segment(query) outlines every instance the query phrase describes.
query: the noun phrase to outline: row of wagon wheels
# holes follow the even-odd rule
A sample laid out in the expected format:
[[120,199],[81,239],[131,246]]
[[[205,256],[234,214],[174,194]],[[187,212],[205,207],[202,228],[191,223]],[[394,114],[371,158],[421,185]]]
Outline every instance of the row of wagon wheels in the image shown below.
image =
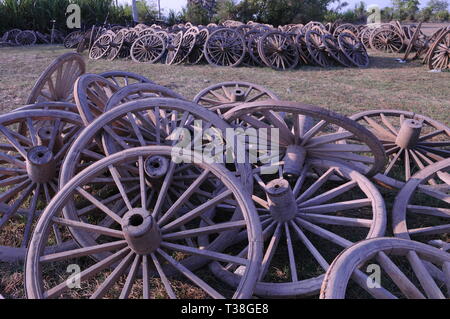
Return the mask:
[[297,25],[286,28],[274,28],[268,25],[254,24],[249,24],[237,26],[228,24],[219,26],[215,25],[203,26],[184,25],[164,29],[158,26],[139,25],[133,28],[116,28],[115,30],[89,31],[85,33],[77,31],[66,36],[65,45],[69,47],[85,48],[85,44],[89,43],[89,58],[94,59],[104,58],[111,60],[118,58],[130,58],[134,61],[142,63],[155,63],[160,62],[171,65],[175,65],[183,63],[194,64],[206,62],[214,66],[264,66],[279,70],[289,70],[301,65],[317,65],[323,67],[336,65],[348,67],[354,66],[361,67],[367,67],[369,63],[369,58],[364,46],[358,38],[358,29],[352,25],[343,25],[332,30],[328,27],[317,22],[312,22],[305,25]]
[[[0,117],[0,184],[4,189],[0,195],[0,237],[10,237],[8,225],[22,222],[21,233],[14,234],[17,244],[0,247],[2,260],[12,262],[25,258],[25,282],[27,298],[229,298],[308,296],[320,293],[323,298],[351,297],[361,289],[376,297],[448,297],[449,263],[448,243],[450,146],[450,129],[437,121],[409,112],[381,110],[357,114],[350,118],[316,106],[282,101],[271,91],[261,86],[244,82],[218,83],[199,92],[192,101],[140,75],[118,71],[88,75],[82,58],[75,52],[60,57],[43,72],[36,84],[26,106]],[[371,262],[375,258],[394,284],[371,289],[355,287],[368,282],[369,275],[359,262]],[[387,188],[400,188],[390,218],[396,238],[384,238],[388,222],[386,206],[377,185]],[[225,137],[230,128],[261,139],[267,147],[256,152],[251,140],[244,140],[241,154],[234,146],[237,141]],[[80,266],[81,288],[71,289],[65,270],[70,263]],[[398,258],[408,261],[398,264]]]
[[28,30],[12,29],[5,32],[0,38],[0,46],[18,46],[16,45],[25,46],[33,45],[39,43],[43,44],[56,43],[62,43],[64,37],[62,32],[58,30],[53,30],[53,40],[52,35],[48,34],[42,33],[38,31]]

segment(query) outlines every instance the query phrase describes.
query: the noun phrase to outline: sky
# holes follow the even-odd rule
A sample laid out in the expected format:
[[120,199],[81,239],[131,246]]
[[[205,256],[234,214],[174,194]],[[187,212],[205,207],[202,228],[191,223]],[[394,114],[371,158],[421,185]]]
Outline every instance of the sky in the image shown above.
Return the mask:
[[[163,8],[165,12],[167,12],[171,9],[175,9],[173,10],[178,11],[183,7],[186,6],[187,1],[185,0],[160,0],[162,10]],[[380,6],[382,8],[387,6],[391,6],[392,3],[391,0],[364,0],[364,2],[368,5],[376,4]],[[349,4],[350,5],[346,8],[353,8],[355,4],[360,2],[360,0],[346,0]],[[422,0],[420,1],[422,6],[426,4],[429,0]],[[123,0],[119,2],[126,3],[131,3],[131,0]],[[148,0],[146,1],[157,3],[157,0]],[[275,1],[277,0],[272,0]]]

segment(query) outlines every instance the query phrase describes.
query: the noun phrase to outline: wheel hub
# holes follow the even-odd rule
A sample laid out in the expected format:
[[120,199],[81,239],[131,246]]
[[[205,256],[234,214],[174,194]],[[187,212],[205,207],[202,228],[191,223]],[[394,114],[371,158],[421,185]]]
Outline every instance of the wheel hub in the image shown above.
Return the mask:
[[27,154],[27,158],[26,163],[27,172],[31,180],[36,183],[44,183],[49,181],[56,176],[56,164],[54,160],[53,153],[45,146],[41,145],[30,148]]
[[161,232],[158,225],[147,210],[140,208],[135,208],[125,214],[122,219],[122,230],[129,247],[138,254],[145,255],[152,253],[160,247],[161,239]]
[[281,222],[285,222],[291,220],[296,216],[297,212],[297,206],[294,195],[289,183],[286,179],[275,179],[268,183],[265,190],[268,200],[269,205],[269,209],[273,219]]
[[286,153],[283,159],[284,163],[283,171],[283,175],[287,178],[291,178],[296,177],[300,175],[303,167],[306,155],[306,151],[305,148],[299,145],[289,145],[286,150]]
[[405,119],[402,124],[399,131],[395,142],[399,146],[403,148],[410,148],[415,146],[419,139],[421,132],[422,126],[422,122],[414,119]]
[[168,159],[162,156],[150,156],[145,160],[144,165],[144,170],[147,176],[147,180],[149,184],[153,187],[157,188],[161,187],[164,177],[167,173],[169,167],[169,163]]

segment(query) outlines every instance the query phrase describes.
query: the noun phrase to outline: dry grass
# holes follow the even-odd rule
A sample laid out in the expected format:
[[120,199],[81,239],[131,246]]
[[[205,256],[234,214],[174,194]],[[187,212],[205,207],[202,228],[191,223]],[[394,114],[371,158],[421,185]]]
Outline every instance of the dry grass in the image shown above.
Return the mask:
[[[214,68],[206,65],[190,66],[145,65],[126,61],[88,61],[88,72],[97,73],[112,70],[124,70],[139,73],[162,85],[166,86],[189,98],[193,98],[201,89],[218,82],[238,80],[256,83],[271,89],[282,99],[318,105],[348,115],[364,110],[375,109],[398,109],[412,111],[426,115],[449,125],[450,121],[448,114],[450,103],[450,91],[448,87],[449,72],[429,73],[427,67],[417,62],[400,64],[394,60],[402,55],[382,54],[372,52],[371,68],[365,69],[303,67],[295,71],[277,72],[267,68]],[[61,54],[70,51],[58,46],[37,46],[25,48],[0,48],[0,113],[4,113],[23,105],[34,83],[39,75],[52,60]],[[0,263],[0,291],[7,298],[24,298],[22,265],[10,265]],[[395,193],[382,191],[389,211],[395,197]],[[22,226],[12,223],[0,232],[12,234]],[[282,282],[286,274],[285,269],[280,269],[277,275]],[[14,243],[18,239],[8,236],[6,242]]]

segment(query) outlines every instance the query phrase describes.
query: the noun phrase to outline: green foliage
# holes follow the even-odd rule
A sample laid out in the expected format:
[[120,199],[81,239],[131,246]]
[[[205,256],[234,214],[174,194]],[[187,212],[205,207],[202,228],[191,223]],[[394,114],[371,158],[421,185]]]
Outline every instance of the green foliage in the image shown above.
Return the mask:
[[215,16],[214,17],[215,22],[222,22],[228,20],[236,20],[237,12],[237,8],[236,1],[234,0],[219,0],[217,3],[217,12]]
[[183,14],[183,20],[188,21],[194,24],[199,25],[206,25],[210,22],[210,18],[207,10],[205,9],[200,5],[195,3],[192,3],[188,5]]
[[419,0],[392,0],[393,8],[394,10],[393,15],[394,19],[401,20],[415,20],[417,14],[419,10],[419,6],[420,2]]

